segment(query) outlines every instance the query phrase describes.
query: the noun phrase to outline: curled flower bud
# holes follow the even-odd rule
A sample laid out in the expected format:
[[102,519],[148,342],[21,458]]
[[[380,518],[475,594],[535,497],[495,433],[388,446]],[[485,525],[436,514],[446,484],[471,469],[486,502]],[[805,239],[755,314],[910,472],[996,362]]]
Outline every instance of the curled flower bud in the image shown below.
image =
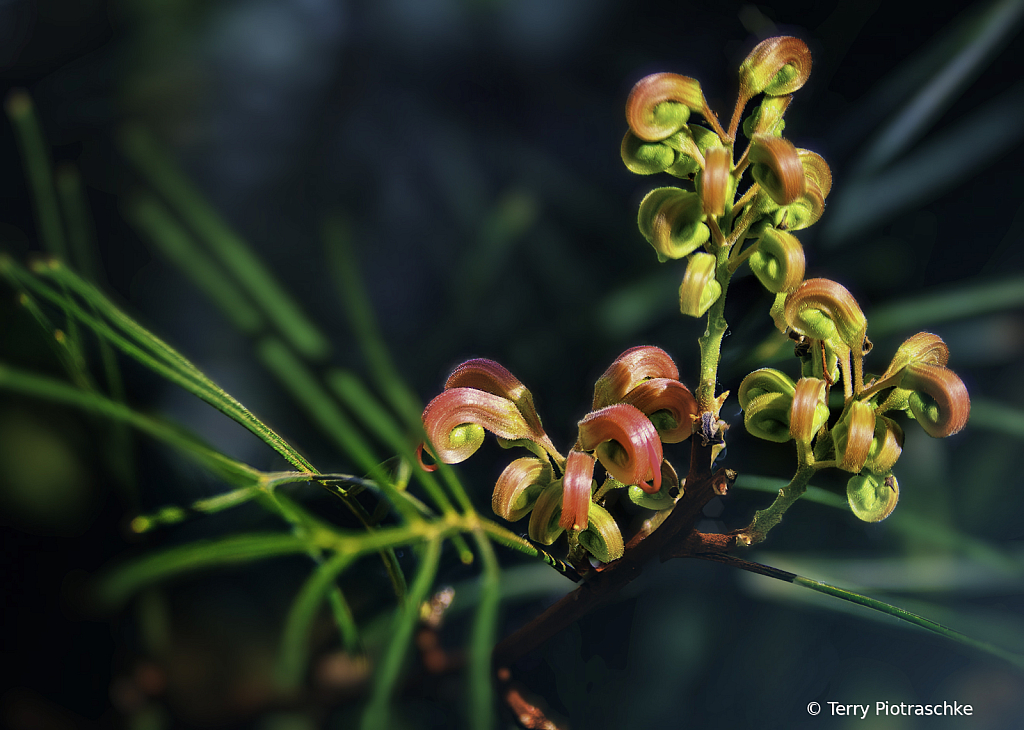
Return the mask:
[[627,496],[635,504],[646,509],[660,511],[672,507],[683,492],[676,472],[668,460],[662,460],[662,487],[657,493],[649,494],[636,485],[629,486],[627,490]]
[[790,428],[790,418],[792,402],[791,395],[781,392],[767,392],[750,399],[744,408],[744,424],[747,431],[755,437],[779,443],[784,443],[792,439]]
[[422,418],[427,436],[440,461],[450,464],[460,463],[471,456],[482,445],[485,429],[502,438],[510,440],[527,439],[534,440],[534,433],[515,404],[508,399],[473,388],[458,387],[444,391],[430,402],[424,410]]
[[900,387],[914,392],[909,397],[909,411],[931,437],[940,438],[956,434],[966,425],[970,412],[970,400],[965,386],[958,376],[952,371],[946,368],[922,362],[911,362],[905,368]]
[[867,522],[879,522],[889,516],[895,508],[899,498],[899,487],[898,482],[892,474],[882,476],[870,473],[851,477],[847,484],[847,491],[848,501],[853,512],[860,520]]
[[753,177],[774,202],[781,206],[789,205],[802,196],[806,190],[805,171],[795,147],[786,139],[767,135],[755,135],[750,147],[749,160],[753,163],[752,172]]
[[721,284],[715,279],[716,259],[714,255],[701,252],[690,255],[684,277],[679,289],[680,311],[686,315],[696,317],[702,316],[717,300],[721,294]]
[[684,147],[692,149],[694,145],[691,138],[686,145],[681,137],[690,135],[685,126],[682,130],[659,142],[646,142],[627,130],[620,147],[620,155],[627,168],[635,174],[648,175],[666,171],[679,177],[685,177],[698,171],[700,167],[699,162],[684,152]]
[[836,453],[837,467],[849,472],[858,473],[863,469],[873,443],[876,421],[874,409],[866,403],[858,401],[852,401],[843,417],[836,424],[831,432]]
[[588,522],[588,511],[593,491],[593,474],[595,466],[595,458],[590,454],[577,450],[572,450],[567,458],[563,482],[562,508],[559,523],[562,528],[577,531],[586,529]]
[[785,317],[788,324],[794,331],[811,339],[828,341],[835,345],[840,343],[859,353],[863,345],[867,325],[867,321],[857,302],[846,288],[834,281],[819,278],[806,280],[786,298]]
[[498,363],[489,359],[479,358],[470,360],[458,366],[449,377],[444,386],[445,390],[456,388],[472,388],[504,398],[513,402],[538,438],[545,433],[534,404],[532,394],[512,373]]
[[653,189],[641,203],[638,216],[638,226],[642,234],[654,248],[661,262],[686,256],[702,246],[710,238],[710,231],[705,224],[699,197],[694,193],[671,187]]
[[708,149],[705,154],[705,163],[704,168],[697,176],[695,181],[697,192],[700,197],[703,211],[706,215],[715,216],[724,216],[726,202],[731,184],[731,154],[728,148],[720,146],[715,146]]
[[691,435],[694,419],[699,411],[696,401],[689,389],[678,380],[665,378],[656,378],[644,381],[627,393],[622,402],[632,405],[646,415],[657,430],[659,437],[663,443],[677,443],[685,440]]
[[[782,393],[791,399],[795,389],[795,385],[790,377],[780,371],[770,368],[763,368],[752,372],[745,377],[741,383],[738,392],[738,400],[742,409],[746,410],[752,400],[762,395],[770,393]],[[786,427],[788,431],[788,417]]]
[[942,367],[948,363],[949,353],[948,348],[942,339],[936,335],[922,331],[910,337],[898,348],[890,364],[881,379],[884,379],[895,375],[912,362],[922,363]]
[[563,494],[563,483],[561,479],[552,482],[542,491],[535,503],[529,520],[528,533],[530,539],[541,544],[548,545],[552,544],[564,531],[559,522],[561,514]]
[[644,381],[651,378],[666,378],[678,381],[679,372],[671,357],[662,349],[652,346],[638,346],[625,351],[609,366],[596,383],[592,410],[597,410],[606,406],[621,402],[626,395]]
[[589,508],[588,527],[578,535],[579,544],[603,563],[608,563],[621,558],[624,552],[624,544],[621,532],[614,518],[602,507],[590,501]]
[[901,454],[904,440],[904,433],[896,422],[883,416],[877,416],[873,438],[865,465],[865,468],[876,474],[885,474],[889,473]]
[[692,111],[701,112],[705,104],[699,82],[694,79],[671,73],[656,73],[643,78],[633,86],[626,103],[626,117],[629,127],[636,136],[645,141],[659,141],[672,135],[685,125]]
[[801,88],[809,76],[811,69],[811,54],[805,43],[800,39],[785,36],[769,38],[758,44],[742,63],[739,70],[740,90],[741,99],[749,99],[762,92],[770,96],[782,96],[790,94]]
[[802,245],[796,237],[783,231],[767,228],[762,234],[757,244],[757,249],[751,256],[749,260],[750,267],[761,283],[770,291],[774,293],[788,292],[794,289],[802,282],[805,270],[805,259]]
[[755,135],[762,134],[776,137],[780,136],[785,126],[783,117],[792,100],[792,95],[765,97],[762,101],[744,121],[742,126],[744,134],[748,139],[752,139]]
[[[627,404],[615,404],[590,413],[579,422],[579,444],[583,451],[594,451],[598,459],[611,476],[626,485],[638,485],[649,493],[657,492],[661,486],[661,463],[663,458],[661,442],[651,421],[635,407]],[[646,480],[653,480],[651,485]]]
[[790,432],[794,439],[805,444],[809,444],[823,424],[828,420],[829,412],[826,397],[825,381],[815,378],[802,378],[796,383],[790,413]]
[[552,471],[548,462],[535,457],[522,457],[511,462],[498,478],[492,497],[492,509],[497,515],[510,522],[517,521],[529,513],[540,494],[551,481]]

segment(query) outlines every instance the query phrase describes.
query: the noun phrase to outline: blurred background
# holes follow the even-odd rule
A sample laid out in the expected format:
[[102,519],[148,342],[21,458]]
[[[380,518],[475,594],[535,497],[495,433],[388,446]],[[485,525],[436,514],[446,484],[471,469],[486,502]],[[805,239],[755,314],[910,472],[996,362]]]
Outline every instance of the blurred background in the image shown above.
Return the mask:
[[[737,66],[759,40],[779,33],[800,36],[812,49],[815,70],[787,112],[785,137],[826,157],[835,183],[822,222],[802,233],[809,273],[842,281],[863,304],[875,349],[866,366],[880,372],[902,339],[922,329],[940,333],[973,399],[972,421],[964,433],[940,443],[911,424],[898,466],[902,501],[890,521],[866,526],[846,511],[800,502],[753,558],[884,599],[1021,654],[1024,650],[1022,439],[1024,435],[1024,253],[1024,87],[1019,49],[1024,2],[884,6],[879,2],[692,3],[597,0],[8,0],[0,3],[0,80],[31,93],[57,166],[75,164],[85,185],[103,285],[118,302],[294,443],[324,471],[353,470],[253,358],[251,343],[129,223],[126,211],[140,178],[119,150],[119,131],[128,120],[148,128],[332,339],[332,362],[363,370],[320,235],[326,217],[344,220],[381,329],[402,373],[426,403],[455,365],[472,356],[499,360],[530,388],[555,444],[568,447],[589,404],[594,380],[621,351],[641,343],[662,346],[677,360],[684,383],[696,380],[699,324],[677,314],[681,263],[660,265],[635,227],[637,205],[647,191],[674,179],[632,176],[619,160],[625,97],[648,72],[671,71],[699,78],[711,106],[727,118],[735,100]],[[275,695],[270,670],[284,612],[309,569],[301,560],[281,560],[184,579],[144,595],[117,618],[94,613],[83,600],[91,576],[121,555],[274,522],[253,506],[136,537],[126,527],[135,514],[224,492],[225,485],[139,436],[130,463],[103,450],[94,422],[78,413],[0,394],[0,518],[3,534],[3,657],[0,722],[12,728],[119,727],[349,727],[357,715],[366,669],[344,661],[325,621],[307,693],[298,698]],[[878,617],[717,565],[677,561],[652,567],[620,598],[521,663],[516,674],[559,720],[575,727],[845,727],[856,719],[806,715],[807,702],[968,702],[976,708],[971,728],[1011,728],[1024,716],[1024,676],[1005,662]],[[282,468],[270,450],[205,404],[147,372],[124,365],[129,403],[173,418],[229,454],[263,469]],[[721,388],[734,390],[745,373],[767,362],[794,371],[791,352],[773,331],[767,293],[747,274],[730,291]],[[31,200],[11,126],[0,130],[0,246],[22,260],[39,247]],[[459,673],[428,677],[415,662],[402,700],[409,727],[451,727],[461,722]],[[511,632],[572,586],[508,553],[502,633]],[[58,374],[47,344],[4,287],[0,311],[0,356],[6,363]],[[789,477],[793,450],[749,439],[734,399],[722,413],[730,422],[728,464],[746,476]],[[752,480],[709,506],[702,530],[738,528],[772,498]],[[353,608],[371,635],[390,609],[386,578],[366,560],[352,580]],[[485,513],[505,452],[489,445],[461,468]],[[475,571],[447,553],[443,579],[471,594]],[[345,520],[331,497],[309,488],[296,494],[326,519]],[[466,634],[465,613],[453,612],[441,636],[456,653]],[[885,718],[872,727],[964,727],[941,719]],[[843,495],[845,480],[822,477],[815,485]]]

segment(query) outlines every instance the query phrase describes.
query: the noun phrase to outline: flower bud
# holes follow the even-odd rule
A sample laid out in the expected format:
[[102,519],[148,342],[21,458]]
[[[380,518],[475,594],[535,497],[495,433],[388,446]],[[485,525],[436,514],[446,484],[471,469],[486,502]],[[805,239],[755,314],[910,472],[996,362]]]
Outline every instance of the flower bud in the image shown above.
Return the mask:
[[[753,399],[768,393],[782,393],[791,399],[795,390],[795,385],[790,377],[783,372],[770,368],[762,368],[748,374],[741,383],[738,392],[738,399],[741,409],[746,410]],[[786,427],[788,430],[788,417]]]
[[762,101],[744,121],[742,126],[744,134],[748,139],[752,139],[755,135],[762,134],[779,137],[784,129],[785,123],[783,117],[792,100],[792,94],[783,96],[766,96]]
[[863,469],[868,458],[875,434],[876,420],[873,407],[861,401],[852,401],[843,417],[839,420],[831,431],[836,454],[837,467],[849,472],[858,473]]
[[534,439],[534,433],[515,404],[508,399],[473,388],[458,387],[446,390],[432,400],[425,408],[422,418],[426,433],[438,459],[444,463],[453,464],[462,462],[478,450],[482,443],[485,429],[506,440]]
[[792,439],[790,428],[790,418],[792,402],[792,397],[788,394],[781,392],[766,392],[751,399],[744,408],[744,424],[747,431],[755,437],[779,443],[784,443]]
[[656,378],[644,381],[628,392],[621,402],[632,405],[646,415],[657,430],[659,437],[663,443],[677,443],[685,440],[691,435],[694,421],[699,411],[696,401],[689,389],[678,380],[665,378]]
[[703,214],[699,197],[694,193],[671,187],[653,189],[641,203],[638,216],[638,226],[642,234],[654,248],[660,262],[685,257],[702,246],[710,238],[710,231],[703,221],[707,217]]
[[561,479],[552,482],[543,490],[537,499],[531,512],[528,529],[528,535],[532,541],[546,545],[552,544],[565,530],[559,523],[561,514],[563,491],[563,483]]
[[803,280],[805,269],[805,258],[802,246],[796,237],[783,231],[768,228],[762,234],[757,244],[757,250],[750,256],[749,263],[751,269],[765,288],[774,293],[788,292],[796,288]]
[[589,505],[589,514],[588,525],[585,530],[579,533],[578,541],[586,550],[603,563],[608,563],[621,558],[624,552],[624,544],[620,529],[612,516],[602,507],[592,501]]
[[635,174],[648,175],[666,171],[679,177],[686,177],[697,172],[700,167],[699,162],[682,150],[682,142],[679,138],[683,135],[688,135],[689,131],[684,127],[681,131],[659,142],[646,142],[627,130],[620,146],[620,155],[627,168]]
[[755,135],[750,147],[749,159],[753,165],[751,170],[754,178],[765,192],[780,206],[790,205],[806,192],[805,171],[796,149],[787,139],[765,135]]
[[495,361],[482,358],[478,358],[464,362],[455,369],[449,377],[444,386],[445,390],[456,388],[472,388],[508,399],[514,403],[527,423],[538,437],[545,433],[534,404],[532,394],[512,373]]
[[876,474],[885,474],[889,473],[901,454],[904,441],[904,433],[898,424],[893,420],[883,416],[877,416],[873,438],[868,454],[865,468]]
[[[627,404],[615,404],[590,413],[579,422],[579,443],[582,451],[593,451],[602,465],[612,477],[626,485],[636,484],[649,493],[657,492],[661,486],[661,463],[663,458],[661,442],[651,421],[635,407]],[[646,480],[653,480],[651,485]]]
[[712,216],[723,216],[732,181],[731,170],[731,152],[727,147],[715,146],[708,149],[705,154],[705,162],[703,170],[697,174],[695,181],[696,189],[700,197],[703,213]]
[[909,411],[931,437],[940,438],[958,433],[967,423],[970,412],[970,400],[965,386],[958,376],[952,371],[946,368],[922,362],[911,362],[905,368],[900,388],[914,391],[909,398]]
[[782,96],[790,94],[802,87],[809,76],[811,69],[811,54],[805,43],[797,38],[783,36],[770,38],[758,44],[742,63],[739,70],[740,90],[740,97],[747,100],[762,92],[770,96]]
[[787,296],[785,312],[786,321],[792,330],[811,339],[823,340],[836,345],[842,343],[848,348],[859,352],[863,345],[867,324],[866,318],[856,301],[847,289],[834,281],[819,278],[806,280],[794,291]]
[[691,254],[688,261],[687,268],[679,290],[680,308],[681,313],[694,317],[701,317],[715,303],[721,294],[721,286],[715,277],[716,259],[714,255],[701,252]]
[[814,152],[797,147],[797,152],[804,170],[805,177],[809,183],[813,182],[818,188],[823,199],[829,195],[832,185],[832,178],[830,169],[824,158]]
[[492,495],[492,509],[495,514],[510,522],[516,522],[530,512],[540,494],[551,481],[552,473],[551,467],[546,461],[533,457],[521,457],[509,464],[499,477]]
[[847,495],[849,504],[854,514],[864,522],[879,522],[889,516],[895,508],[899,498],[899,488],[898,481],[891,473],[883,476],[870,473],[851,477],[847,484]]
[[685,125],[692,111],[701,112],[705,104],[699,82],[691,78],[670,73],[656,73],[643,78],[633,86],[626,103],[626,118],[631,131],[639,138],[646,141],[659,141],[672,135]]
[[562,483],[563,489],[561,515],[558,523],[562,528],[577,531],[586,529],[588,524],[588,512],[593,492],[593,474],[595,466],[595,460],[593,456],[578,450],[572,450],[568,456]]
[[825,381],[814,378],[801,378],[795,386],[789,420],[790,426],[790,433],[794,439],[805,444],[809,444],[823,424],[828,421],[829,413],[826,397]]
[[948,348],[942,339],[936,335],[922,331],[910,337],[898,348],[889,366],[881,378],[885,379],[895,375],[912,362],[922,363],[942,367],[947,365],[949,354]]
[[592,410],[595,411],[606,406],[621,402],[626,395],[644,381],[650,378],[666,378],[678,381],[678,370],[672,358],[662,349],[652,346],[638,346],[625,351],[609,366],[596,383]]

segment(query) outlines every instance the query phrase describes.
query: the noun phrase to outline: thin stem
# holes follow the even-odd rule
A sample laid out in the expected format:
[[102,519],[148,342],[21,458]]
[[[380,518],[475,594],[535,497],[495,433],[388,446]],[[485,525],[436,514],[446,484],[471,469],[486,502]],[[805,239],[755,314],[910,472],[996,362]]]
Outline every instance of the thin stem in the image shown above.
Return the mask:
[[754,518],[751,523],[737,534],[737,543],[748,546],[756,544],[763,541],[771,529],[781,522],[783,514],[804,493],[811,478],[816,471],[812,465],[805,464],[799,468],[790,482],[779,493],[776,499],[768,508],[756,512]]
[[728,138],[729,141],[734,141],[737,133],[743,111],[750,98],[744,98],[741,94],[737,99],[737,100],[730,123]]
[[717,381],[717,370],[720,359],[721,344],[728,327],[724,314],[725,303],[728,286],[732,275],[728,265],[728,249],[721,246],[716,253],[718,264],[716,270],[716,279],[721,287],[721,294],[708,312],[707,327],[704,333],[698,340],[701,353],[700,380],[697,391],[697,402],[701,413],[710,412],[717,418],[720,407],[715,397]]
[[722,140],[727,142],[733,140],[723,129],[715,113],[710,108],[706,100],[702,95],[703,108],[701,113],[711,126],[715,132]]

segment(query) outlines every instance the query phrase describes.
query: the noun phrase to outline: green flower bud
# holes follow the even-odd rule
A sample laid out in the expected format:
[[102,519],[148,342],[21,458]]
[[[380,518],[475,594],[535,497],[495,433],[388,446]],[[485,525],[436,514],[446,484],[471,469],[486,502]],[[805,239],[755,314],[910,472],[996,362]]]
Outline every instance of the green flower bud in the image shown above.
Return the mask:
[[578,534],[578,543],[603,563],[608,563],[621,558],[624,552],[624,544],[621,532],[614,519],[603,507],[592,502],[589,504],[588,527]]
[[805,269],[805,259],[802,246],[797,238],[785,232],[769,228],[764,231],[757,244],[757,250],[750,256],[749,263],[751,269],[765,288],[774,293],[793,291],[803,280]]
[[721,286],[715,278],[716,259],[713,255],[706,253],[695,253],[690,256],[685,274],[679,290],[680,306],[681,312],[686,315],[696,317],[702,316],[711,307],[721,294]]
[[891,473],[883,476],[870,473],[851,477],[847,484],[847,497],[852,511],[861,520],[867,522],[879,522],[889,516],[895,508],[899,498],[899,488],[898,481]]
[[710,238],[710,231],[703,221],[706,217],[702,213],[700,200],[696,194],[673,187],[652,189],[641,203],[638,215],[638,228],[655,250],[660,262],[685,257],[703,245]]

